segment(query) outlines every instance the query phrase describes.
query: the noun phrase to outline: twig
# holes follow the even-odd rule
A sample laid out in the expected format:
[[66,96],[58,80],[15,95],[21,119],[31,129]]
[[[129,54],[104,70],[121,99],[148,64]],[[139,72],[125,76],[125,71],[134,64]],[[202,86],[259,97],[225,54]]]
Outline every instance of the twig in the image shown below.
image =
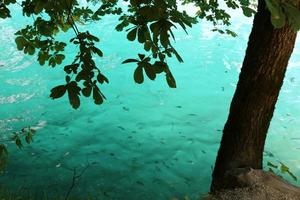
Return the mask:
[[65,197],[65,200],[67,200],[69,197],[72,191],[76,184],[76,182],[84,173],[88,168],[90,165],[88,162],[88,166],[87,164],[77,176],[77,174],[76,167],[73,168],[73,173],[72,182],[69,188]]

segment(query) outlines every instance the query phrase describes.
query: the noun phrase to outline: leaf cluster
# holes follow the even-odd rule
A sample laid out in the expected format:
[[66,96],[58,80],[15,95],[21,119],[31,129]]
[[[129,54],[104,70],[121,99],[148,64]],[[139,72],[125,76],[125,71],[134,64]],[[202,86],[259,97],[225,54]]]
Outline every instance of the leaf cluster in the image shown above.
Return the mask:
[[[122,31],[125,29],[127,32],[127,39],[130,41],[137,41],[143,45],[145,51],[150,53],[146,58],[144,54],[139,54],[139,59],[130,59],[123,62],[124,63],[134,62],[137,63],[137,67],[134,73],[134,78],[135,82],[140,83],[144,82],[143,70],[150,80],[154,80],[157,74],[165,72],[167,83],[171,88],[175,88],[176,86],[175,80],[169,68],[166,58],[175,56],[179,62],[183,62],[183,60],[172,44],[172,41],[175,41],[175,36],[172,29],[177,29],[175,28],[180,27],[187,33],[187,27],[192,27],[192,25],[196,23],[196,19],[190,16],[184,11],[178,11],[177,2],[171,0],[167,1],[159,0],[130,0],[127,13],[122,15],[119,19],[120,23],[116,27],[116,31]],[[151,65],[151,60],[153,60]]]
[[35,136],[36,130],[30,127],[27,127],[20,130],[21,131],[14,132],[10,138],[6,140],[0,140],[0,173],[4,170],[7,164],[8,160],[8,150],[6,145],[5,142],[14,142],[19,149],[21,149],[23,146],[24,142],[28,144],[32,143],[34,134]]
[[[103,55],[102,51],[96,47],[94,42],[99,42],[99,40],[96,36],[92,35],[88,32],[80,33],[69,41],[79,46],[79,52],[75,58],[72,64],[64,66],[64,70],[67,75],[65,76],[66,84],[57,86],[52,89],[50,97],[56,99],[62,97],[66,92],[68,93],[69,101],[73,108],[76,109],[80,106],[80,95],[82,94],[86,97],[90,97],[92,93],[92,97],[95,104],[102,104],[105,97],[99,89],[98,84],[109,83],[108,79],[101,72],[93,59],[93,53],[100,57],[104,56]],[[83,86],[79,85],[81,82]]]
[[274,0],[266,0],[266,4],[271,14],[271,21],[274,27],[277,28],[281,28],[285,26],[287,24],[292,27],[297,32],[300,28],[300,14],[299,5],[295,4],[298,1],[286,0],[288,1]]
[[278,164],[275,164],[270,161],[267,162],[267,167],[270,169],[268,170],[274,173],[287,174],[295,181],[297,181],[298,178],[291,172],[288,166],[283,163],[279,161]]
[[[16,42],[18,50],[22,51],[26,54],[36,56],[40,65],[47,65],[53,67],[64,64],[64,73],[65,84],[54,87],[51,91],[50,97],[56,99],[68,94],[69,101],[73,108],[77,109],[80,105],[80,96],[91,97],[95,104],[102,104],[105,98],[99,87],[99,84],[108,83],[108,79],[101,71],[94,58],[103,56],[103,51],[95,46],[101,40],[87,31],[78,30],[77,24],[83,24],[98,21],[108,15],[119,15],[119,22],[116,26],[116,31],[125,31],[128,40],[137,42],[142,45],[144,53],[138,54],[137,58],[126,59],[123,63],[130,63],[136,65],[133,76],[136,83],[144,83],[145,76],[154,81],[160,73],[165,74],[167,84],[172,88],[177,87],[168,62],[168,58],[174,57],[180,62],[184,61],[173,45],[176,40],[174,30],[178,28],[182,29],[187,33],[188,28],[192,27],[200,18],[210,22],[215,26],[212,30],[223,34],[227,34],[235,37],[236,33],[224,27],[230,26],[231,17],[224,6],[230,9],[241,9],[246,17],[251,17],[255,12],[255,4],[253,0],[224,0],[224,5],[216,0],[182,0],[181,3],[186,4],[193,3],[198,9],[197,15],[193,17],[178,8],[179,1],[173,0],[87,0],[87,6],[83,6],[76,0],[22,0],[20,4],[24,17],[34,18],[33,23],[27,25],[16,33]],[[266,4],[271,13],[271,21],[275,27],[280,28],[287,23],[297,31],[300,27],[300,11],[292,0],[266,0]],[[68,44],[74,44],[79,50],[72,63],[65,65],[65,48]],[[10,17],[9,5],[18,3],[14,0],[0,0],[0,18]],[[75,36],[69,41],[57,41],[56,36],[61,32],[73,31]]]
[[6,19],[5,18],[11,17],[11,14],[9,8],[7,7],[8,5],[16,3],[16,0],[1,0],[0,3],[0,18]]
[[[230,26],[231,24],[231,17],[229,13],[227,12],[231,9],[241,9],[246,17],[250,17],[254,15],[256,13],[255,8],[255,3],[252,2],[254,1],[248,0],[226,0],[222,1],[214,0],[184,0],[185,4],[189,3],[193,3],[198,7],[197,16],[201,19],[205,19],[205,20],[210,22],[216,27],[212,29],[212,31],[216,31],[220,33],[221,34],[227,34],[232,36],[236,38],[237,34],[227,28],[222,28],[225,26]],[[219,2],[224,2],[226,6],[221,6]]]

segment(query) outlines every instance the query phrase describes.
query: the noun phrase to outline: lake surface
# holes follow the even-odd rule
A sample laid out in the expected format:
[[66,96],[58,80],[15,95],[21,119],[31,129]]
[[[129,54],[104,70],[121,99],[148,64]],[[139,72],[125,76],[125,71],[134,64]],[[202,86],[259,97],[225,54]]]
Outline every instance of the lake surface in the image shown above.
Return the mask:
[[[155,82],[148,80],[142,85],[135,84],[133,80],[134,65],[121,65],[122,60],[136,57],[137,53],[142,52],[142,46],[125,40],[127,34],[114,31],[117,19],[109,16],[99,23],[80,26],[80,30],[88,30],[101,38],[100,46],[105,54],[103,59],[96,58],[96,62],[103,66],[103,71],[110,80],[109,84],[101,87],[108,100],[103,105],[97,106],[89,99],[83,98],[80,109],[74,110],[69,106],[67,97],[53,101],[49,97],[51,87],[64,83],[63,65],[52,69],[46,66],[40,66],[34,57],[26,56],[17,50],[14,41],[14,33],[29,21],[22,19],[19,8],[14,8],[14,19],[0,20],[0,85],[0,137],[4,137],[26,126],[34,126],[39,127],[33,143],[20,150],[13,144],[8,144],[10,156],[9,164],[5,172],[0,178],[0,184],[17,191],[33,193],[41,199],[45,192],[52,196],[65,196],[72,182],[73,168],[79,174],[86,168],[73,189],[72,195],[79,197],[88,194],[99,199],[124,200],[162,200],[175,198],[182,199],[187,196],[191,199],[196,199],[209,191],[212,169],[218,148],[222,129],[227,117],[231,99],[236,86],[250,31],[252,19],[247,18],[238,13],[234,13],[233,25],[231,29],[239,35],[236,39],[211,32],[212,27],[207,23],[201,23],[188,31],[188,36],[182,30],[174,30],[177,40],[175,45],[185,61],[182,65],[174,59],[168,60],[177,82],[178,89],[169,89],[162,74]],[[283,162],[296,176],[300,178],[300,137],[299,133],[300,115],[300,43],[297,42],[286,76],[269,132],[266,147],[265,162],[270,161],[274,163]],[[76,52],[71,48],[66,48],[67,59],[65,63],[72,60]],[[68,40],[73,36],[71,32],[59,35],[59,38]],[[284,176],[291,182],[300,185],[289,176]]]

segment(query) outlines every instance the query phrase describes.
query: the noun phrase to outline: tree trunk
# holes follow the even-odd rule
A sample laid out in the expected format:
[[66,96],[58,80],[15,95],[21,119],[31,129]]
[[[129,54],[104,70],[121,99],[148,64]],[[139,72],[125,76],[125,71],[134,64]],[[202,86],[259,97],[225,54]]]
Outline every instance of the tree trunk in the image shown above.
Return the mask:
[[258,0],[258,10],[254,18],[253,26],[240,75],[238,84],[231,104],[229,116],[224,128],[220,149],[219,149],[213,174],[213,178],[211,188],[211,192],[222,189],[234,187],[226,177],[226,172],[234,170],[238,168],[250,167],[256,169],[262,169],[262,162],[264,146],[267,133],[281,86],[282,86],[284,77],[288,63],[294,47],[296,37],[296,33],[287,24],[284,28],[276,29],[272,26],[270,19],[270,14],[266,7],[264,0]]

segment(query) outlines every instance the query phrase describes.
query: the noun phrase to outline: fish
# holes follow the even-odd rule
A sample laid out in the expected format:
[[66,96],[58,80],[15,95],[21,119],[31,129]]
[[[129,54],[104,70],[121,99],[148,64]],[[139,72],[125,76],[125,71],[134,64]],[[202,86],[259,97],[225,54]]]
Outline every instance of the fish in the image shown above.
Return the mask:
[[54,167],[58,168],[61,167],[61,163],[59,163]]
[[300,140],[300,137],[295,137],[297,138],[291,138],[291,140]]
[[268,156],[270,157],[274,157],[274,154],[269,151],[265,151],[264,153]]
[[108,197],[111,196],[107,193],[109,192],[103,191],[104,196]]
[[37,130],[41,129],[45,127],[47,123],[48,122],[44,120],[40,120],[42,121],[39,121],[37,125],[31,127],[31,129],[36,130]]
[[140,185],[144,186],[145,184],[144,183],[140,181],[136,181],[137,184]]
[[125,128],[121,126],[117,126],[118,128],[124,131],[127,130]]
[[188,163],[193,164],[194,164],[194,161],[190,160],[188,160]]
[[69,155],[70,153],[71,152],[66,152],[63,156],[65,157]]
[[162,161],[163,165],[167,168],[169,169],[171,167],[169,166],[164,162],[166,161]]
[[127,107],[123,106],[123,108],[122,106],[123,110],[127,111],[131,110]]
[[161,172],[161,169],[157,166],[155,166],[155,170]]

